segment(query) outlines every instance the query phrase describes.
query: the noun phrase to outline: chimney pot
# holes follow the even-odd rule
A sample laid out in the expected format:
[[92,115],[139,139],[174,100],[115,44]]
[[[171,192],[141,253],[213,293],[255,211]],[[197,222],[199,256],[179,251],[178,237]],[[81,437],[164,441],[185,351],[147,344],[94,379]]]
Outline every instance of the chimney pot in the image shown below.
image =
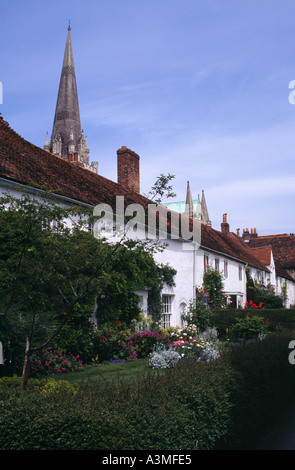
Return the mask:
[[221,224],[221,232],[226,234],[229,233],[229,225],[227,221],[227,214],[225,214],[227,213],[223,214],[223,222]]

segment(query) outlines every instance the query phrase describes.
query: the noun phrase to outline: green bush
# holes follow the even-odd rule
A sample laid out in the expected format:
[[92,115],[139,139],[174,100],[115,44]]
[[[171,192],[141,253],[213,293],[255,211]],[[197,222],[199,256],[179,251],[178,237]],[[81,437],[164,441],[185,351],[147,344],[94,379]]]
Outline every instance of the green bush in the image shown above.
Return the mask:
[[247,315],[238,319],[236,323],[229,329],[229,337],[234,341],[243,341],[252,339],[256,339],[266,334],[268,330],[268,319],[264,320],[261,316],[255,315],[251,315],[248,312]]
[[230,449],[254,449],[257,442],[278,419],[280,413],[288,407],[294,401],[295,371],[295,366],[290,364],[288,360],[289,350],[289,342],[295,338],[295,331],[290,330],[267,335],[263,341],[258,341],[235,347],[225,354],[224,359],[232,369],[236,380],[231,389],[232,417],[232,424],[230,430],[223,441],[223,448]]
[[228,309],[212,312],[211,321],[211,326],[213,326],[217,329],[219,338],[225,339],[228,338],[228,331],[237,320],[243,315],[247,315],[250,311],[251,315],[260,316],[265,320],[268,320],[268,329],[272,332],[285,329],[295,329],[295,309],[258,309],[248,309],[240,310]]
[[225,364],[216,362],[198,368],[196,364],[169,370],[170,373],[148,374],[144,377],[139,377],[136,381],[124,382],[118,386],[110,385],[103,390],[90,383],[76,393],[59,393],[55,390],[48,394],[42,393],[42,389],[23,393],[7,393],[5,400],[0,400],[0,449],[7,450],[154,450],[170,450],[208,449],[212,448],[216,439],[228,430],[230,404],[226,378],[227,374]]
[[288,360],[288,345],[295,337],[295,331],[286,331],[267,335],[264,340],[232,347],[217,360],[201,364],[189,362],[164,371],[149,373],[134,380],[125,381],[116,385],[109,383],[104,389],[90,382],[78,388],[70,389],[68,393],[60,393],[60,387],[47,381],[30,379],[27,391],[21,392],[19,388],[20,378],[0,380],[0,450],[172,450],[251,449],[292,398],[295,384],[295,370]]

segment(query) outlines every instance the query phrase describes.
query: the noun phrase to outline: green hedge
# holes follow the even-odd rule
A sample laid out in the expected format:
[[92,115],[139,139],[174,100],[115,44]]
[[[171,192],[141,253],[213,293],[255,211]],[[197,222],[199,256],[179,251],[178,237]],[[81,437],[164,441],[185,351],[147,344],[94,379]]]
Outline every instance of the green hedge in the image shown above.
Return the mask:
[[47,387],[44,394],[44,382],[35,387],[30,383],[30,390],[24,393],[7,386],[7,379],[0,383],[0,449],[17,450],[182,450],[238,449],[250,448],[274,420],[292,396],[295,383],[295,366],[290,365],[288,359],[289,352],[288,345],[295,336],[295,331],[288,331],[270,335],[260,342],[238,346],[224,353],[220,359],[204,364],[182,364],[174,369],[155,374],[148,374],[133,381],[125,381],[118,385],[108,384],[104,390],[90,383],[79,389]]
[[254,449],[257,442],[276,421],[283,410],[287,409],[290,404],[294,403],[295,369],[295,365],[290,364],[288,358],[291,351],[288,346],[295,337],[295,330],[286,331],[270,334],[264,340],[233,347],[223,358],[232,369],[236,381],[231,391],[231,402],[233,406],[232,421],[231,427],[221,446],[231,449]]
[[269,325],[270,331],[276,331],[276,329],[295,329],[295,309],[253,309],[227,309],[216,311],[211,313],[211,324],[216,327],[220,338],[225,338],[227,334],[227,330],[240,318],[245,317],[248,312],[252,315],[259,316],[269,320]]

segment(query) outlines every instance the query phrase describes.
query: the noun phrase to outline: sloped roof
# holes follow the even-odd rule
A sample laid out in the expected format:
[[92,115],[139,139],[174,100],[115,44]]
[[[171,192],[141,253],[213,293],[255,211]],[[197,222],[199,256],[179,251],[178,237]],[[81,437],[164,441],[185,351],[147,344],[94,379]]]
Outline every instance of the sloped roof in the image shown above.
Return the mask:
[[[27,141],[10,128],[7,122],[0,115],[0,176],[24,185],[34,185],[48,189],[59,195],[80,201],[94,206],[101,203],[108,204],[112,207],[115,207],[115,199],[116,195],[124,195],[130,194],[130,190],[104,177],[84,168],[78,164],[69,162],[38,147]],[[134,194],[133,199],[137,198],[135,202],[143,204],[147,204],[147,199],[138,194]]]
[[218,251],[226,254],[258,268],[267,271],[269,271],[265,264],[262,263],[260,259],[255,256],[246,243],[241,240],[238,236],[233,233],[226,233],[220,232],[206,225],[202,225],[202,231],[201,244],[206,248]]
[[[153,202],[136,192],[132,193],[129,189],[104,177],[73,163],[67,161],[27,141],[13,130],[5,120],[0,115],[0,177],[25,185],[43,187],[59,195],[94,206],[98,204],[109,204],[115,211],[116,203],[116,196],[125,196],[125,204],[134,203],[140,204],[145,208]],[[224,234],[211,227],[201,224],[201,246],[222,253],[267,271],[265,265],[257,258],[253,254],[249,247],[234,234]],[[168,232],[171,227],[171,219],[168,212]],[[190,228],[194,221],[190,218]],[[186,217],[180,213],[178,217]]]
[[295,269],[295,235],[281,234],[277,234],[279,235],[259,236],[249,240],[249,246],[254,247],[259,247],[267,245],[271,245],[275,261],[279,263],[282,268],[287,269]]
[[253,254],[258,258],[267,266],[268,266],[271,264],[271,260],[272,248],[269,244],[268,246],[254,247],[250,247]]

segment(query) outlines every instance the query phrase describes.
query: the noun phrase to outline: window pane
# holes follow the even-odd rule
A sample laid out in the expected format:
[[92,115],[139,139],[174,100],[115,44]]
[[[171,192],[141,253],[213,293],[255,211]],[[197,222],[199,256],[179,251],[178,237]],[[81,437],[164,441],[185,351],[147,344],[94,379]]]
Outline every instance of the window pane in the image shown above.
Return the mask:
[[164,328],[168,328],[170,325],[171,316],[172,312],[172,296],[170,295],[163,295],[162,298],[162,327]]

